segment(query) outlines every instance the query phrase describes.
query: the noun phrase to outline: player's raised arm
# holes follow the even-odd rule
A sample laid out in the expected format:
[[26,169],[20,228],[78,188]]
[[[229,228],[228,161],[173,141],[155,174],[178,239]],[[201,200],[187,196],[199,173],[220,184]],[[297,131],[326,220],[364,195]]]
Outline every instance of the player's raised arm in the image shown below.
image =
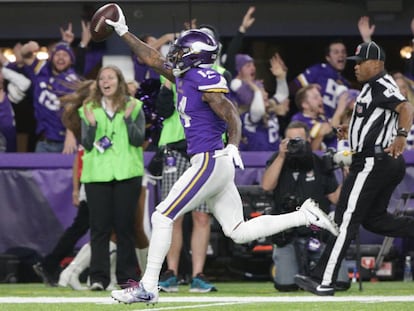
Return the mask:
[[125,17],[120,7],[116,4],[117,10],[118,8],[119,17],[117,21],[114,21],[110,19],[106,19],[105,21],[108,25],[112,26],[117,34],[126,42],[133,52],[136,55],[147,65],[153,68],[155,71],[164,76],[171,81],[175,83],[175,79],[171,69],[165,66],[166,60],[159,52],[144,42],[139,39],[133,34],[128,31],[128,27],[126,23]]

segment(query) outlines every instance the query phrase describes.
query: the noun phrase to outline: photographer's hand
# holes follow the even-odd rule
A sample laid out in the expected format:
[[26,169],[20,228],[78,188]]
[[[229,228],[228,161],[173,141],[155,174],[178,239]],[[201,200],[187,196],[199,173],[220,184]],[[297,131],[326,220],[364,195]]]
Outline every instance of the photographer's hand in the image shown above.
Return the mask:
[[285,158],[286,156],[287,151],[288,153],[288,148],[287,148],[289,140],[288,138],[284,138],[281,142],[279,146],[279,155],[277,156]]
[[287,146],[289,139],[285,137],[281,142],[279,146],[279,151],[277,156],[272,163],[268,166],[263,175],[261,185],[264,191],[273,191],[276,187],[278,185],[280,173],[281,173],[286,156],[287,150]]

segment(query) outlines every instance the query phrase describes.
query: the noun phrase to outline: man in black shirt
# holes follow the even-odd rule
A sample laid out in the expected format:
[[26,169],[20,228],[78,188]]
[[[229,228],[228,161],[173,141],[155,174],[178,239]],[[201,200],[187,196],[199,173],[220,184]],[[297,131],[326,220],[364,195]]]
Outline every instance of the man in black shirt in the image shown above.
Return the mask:
[[[305,123],[298,121],[292,121],[285,130],[285,136],[280,145],[279,150],[269,160],[262,179],[262,186],[265,191],[272,191],[275,204],[272,209],[272,214],[281,214],[293,211],[304,202],[308,197],[319,203],[319,207],[327,214],[330,210],[330,204],[337,204],[340,190],[333,168],[327,166],[322,158],[313,153],[311,147],[309,129]],[[276,289],[283,292],[297,290],[298,288],[294,281],[296,273],[307,273],[315,264],[321,256],[325,241],[328,235],[321,231],[302,226],[284,231],[272,237],[274,245],[272,258],[276,268],[276,273],[274,277],[274,285]],[[341,289],[348,289],[350,284],[346,266],[344,262],[338,277],[337,284]]]
[[413,110],[411,106],[400,92],[393,78],[384,70],[385,54],[382,48],[372,41],[360,44],[357,48],[354,56],[347,58],[355,61],[355,74],[358,81],[364,83],[362,90],[356,101],[347,134],[345,126],[339,129],[339,138],[348,138],[353,155],[349,174],[343,184],[335,215],[335,221],[340,227],[340,232],[337,237],[330,240],[320,260],[310,276],[297,275],[294,280],[298,286],[317,295],[334,295],[334,281],[338,272],[339,264],[344,257],[348,247],[358,230],[361,224],[368,230],[378,234],[394,237],[414,237],[414,217],[400,217],[387,213],[387,208],[392,194],[405,175],[405,164],[402,154],[405,148],[407,135],[412,123]]

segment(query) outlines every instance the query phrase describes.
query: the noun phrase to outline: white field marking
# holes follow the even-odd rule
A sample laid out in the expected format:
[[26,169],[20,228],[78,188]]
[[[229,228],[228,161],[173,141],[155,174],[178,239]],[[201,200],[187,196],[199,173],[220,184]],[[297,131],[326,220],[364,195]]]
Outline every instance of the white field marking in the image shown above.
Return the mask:
[[[240,304],[247,304],[247,302],[220,302],[218,303],[199,304],[197,305],[180,306],[168,307],[152,308],[149,310],[153,311],[172,310],[192,309],[197,308],[204,308],[211,307],[226,306]],[[138,311],[143,309],[137,309],[135,310],[130,310],[133,311]]]
[[[300,296],[278,297],[263,297],[259,296],[243,297],[236,297],[232,296],[224,297],[191,296],[185,297],[161,297],[159,301],[161,303],[166,302],[181,303],[185,302],[192,303],[202,302],[207,303],[240,303],[263,302],[284,302],[288,303],[303,302],[364,302],[368,303],[375,302],[414,302],[414,295],[408,296],[335,296],[327,296],[323,297],[319,296]],[[20,304],[29,303],[86,303],[109,304],[119,304],[110,297],[22,297],[13,296],[9,297],[0,297],[0,303]]]

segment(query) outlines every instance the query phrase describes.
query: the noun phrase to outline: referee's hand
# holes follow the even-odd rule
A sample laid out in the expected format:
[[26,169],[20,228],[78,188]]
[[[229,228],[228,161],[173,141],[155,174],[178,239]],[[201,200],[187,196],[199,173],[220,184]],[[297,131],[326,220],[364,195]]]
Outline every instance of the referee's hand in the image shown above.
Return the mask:
[[396,158],[402,154],[404,152],[406,144],[406,137],[402,136],[396,136],[395,140],[394,141],[390,146],[383,150],[387,153],[395,158]]

